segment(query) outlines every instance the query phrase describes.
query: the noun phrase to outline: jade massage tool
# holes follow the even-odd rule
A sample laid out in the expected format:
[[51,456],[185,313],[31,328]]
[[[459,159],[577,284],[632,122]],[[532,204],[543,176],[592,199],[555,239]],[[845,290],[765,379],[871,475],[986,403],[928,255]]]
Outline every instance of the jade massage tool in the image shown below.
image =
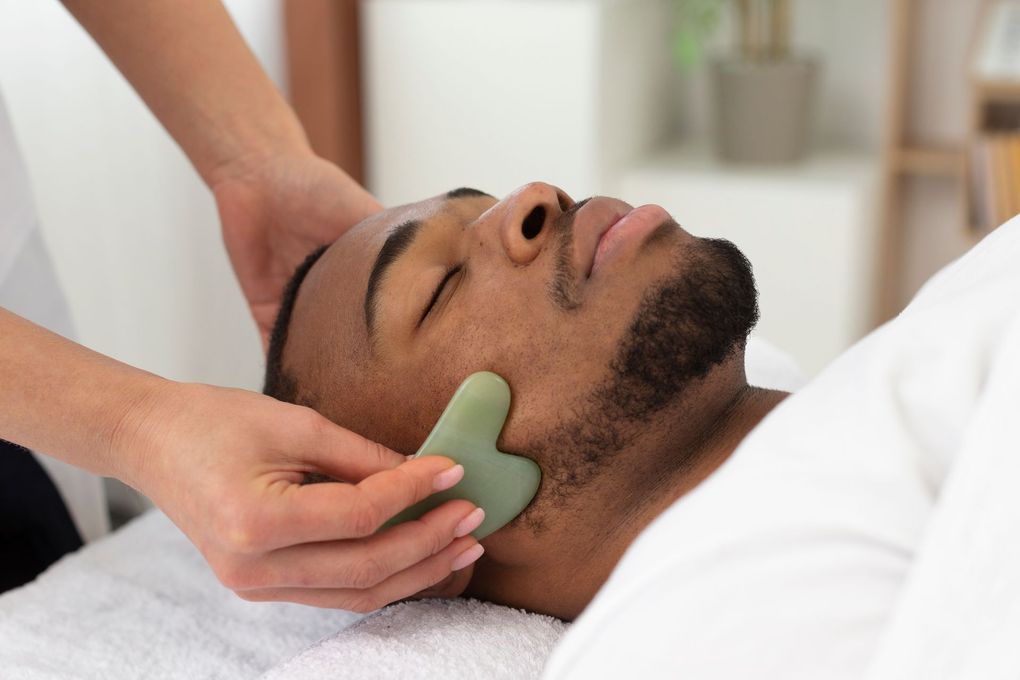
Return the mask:
[[452,499],[465,499],[484,509],[485,519],[471,535],[480,540],[506,525],[522,512],[536,494],[541,480],[541,470],[535,462],[527,458],[502,452],[496,448],[496,443],[507,416],[510,403],[510,391],[506,380],[491,372],[476,372],[462,382],[429,435],[414,456],[443,455],[462,465],[465,470],[464,478],[451,489],[436,493],[391,518],[383,527],[418,518],[430,510]]

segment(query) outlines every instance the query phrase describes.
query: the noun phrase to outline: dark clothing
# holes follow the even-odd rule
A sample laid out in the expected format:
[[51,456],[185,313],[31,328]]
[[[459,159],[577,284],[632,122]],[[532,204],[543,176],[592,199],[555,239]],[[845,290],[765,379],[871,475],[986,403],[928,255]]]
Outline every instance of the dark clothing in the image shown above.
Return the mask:
[[44,469],[30,452],[24,448],[0,439],[0,593],[32,580],[60,557],[81,547],[83,543],[78,531],[59,492]]

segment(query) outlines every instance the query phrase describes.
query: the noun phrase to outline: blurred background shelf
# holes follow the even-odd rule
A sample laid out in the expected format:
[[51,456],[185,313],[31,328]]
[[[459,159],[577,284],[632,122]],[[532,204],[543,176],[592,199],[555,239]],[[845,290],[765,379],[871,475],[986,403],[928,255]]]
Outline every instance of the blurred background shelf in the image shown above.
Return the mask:
[[902,173],[923,175],[937,177],[960,178],[964,176],[966,172],[965,155],[963,149],[945,148],[905,147],[896,150],[893,162],[898,171]]
[[982,45],[980,33],[996,0],[892,0],[890,4],[889,76],[886,94],[886,131],[883,144],[883,196],[873,323],[878,324],[897,314],[907,299],[937,267],[959,256],[994,225],[976,225],[971,188],[973,148],[981,126],[978,122],[985,114],[983,102],[1013,98],[1018,91],[1011,83],[980,82],[972,76],[975,55]]
[[961,184],[966,208],[963,218],[973,238],[978,239],[1020,212],[1020,3],[1016,0],[983,0],[981,15],[976,29],[970,66],[971,121],[967,158],[969,171]]

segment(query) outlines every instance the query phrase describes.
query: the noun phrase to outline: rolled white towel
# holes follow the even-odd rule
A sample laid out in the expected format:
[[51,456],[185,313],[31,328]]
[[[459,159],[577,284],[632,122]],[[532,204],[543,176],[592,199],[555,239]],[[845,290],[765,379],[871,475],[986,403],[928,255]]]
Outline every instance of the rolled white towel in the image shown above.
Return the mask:
[[551,650],[569,625],[557,619],[472,599],[429,599],[396,604],[366,617],[264,674],[263,680],[319,680],[340,676],[346,680],[390,678],[441,678],[448,680],[487,678],[525,679],[538,677]]

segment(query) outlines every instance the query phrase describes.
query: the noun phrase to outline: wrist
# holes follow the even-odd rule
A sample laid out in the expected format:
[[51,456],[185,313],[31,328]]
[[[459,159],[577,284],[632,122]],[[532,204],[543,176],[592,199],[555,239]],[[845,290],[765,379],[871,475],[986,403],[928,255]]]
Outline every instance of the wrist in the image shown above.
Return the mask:
[[311,157],[315,156],[299,123],[295,119],[281,122],[274,130],[264,129],[247,129],[242,124],[232,129],[234,139],[223,143],[221,148],[204,167],[198,167],[199,172],[207,186],[213,190],[220,184],[235,181],[243,181],[248,178],[257,176],[276,159],[284,157]]
[[122,397],[112,408],[105,448],[106,454],[102,460],[102,469],[98,474],[114,477],[137,489],[142,489],[141,479],[146,475],[146,470],[157,464],[158,459],[159,443],[163,436],[168,406],[181,384],[150,374],[132,376],[130,384],[120,391]]

